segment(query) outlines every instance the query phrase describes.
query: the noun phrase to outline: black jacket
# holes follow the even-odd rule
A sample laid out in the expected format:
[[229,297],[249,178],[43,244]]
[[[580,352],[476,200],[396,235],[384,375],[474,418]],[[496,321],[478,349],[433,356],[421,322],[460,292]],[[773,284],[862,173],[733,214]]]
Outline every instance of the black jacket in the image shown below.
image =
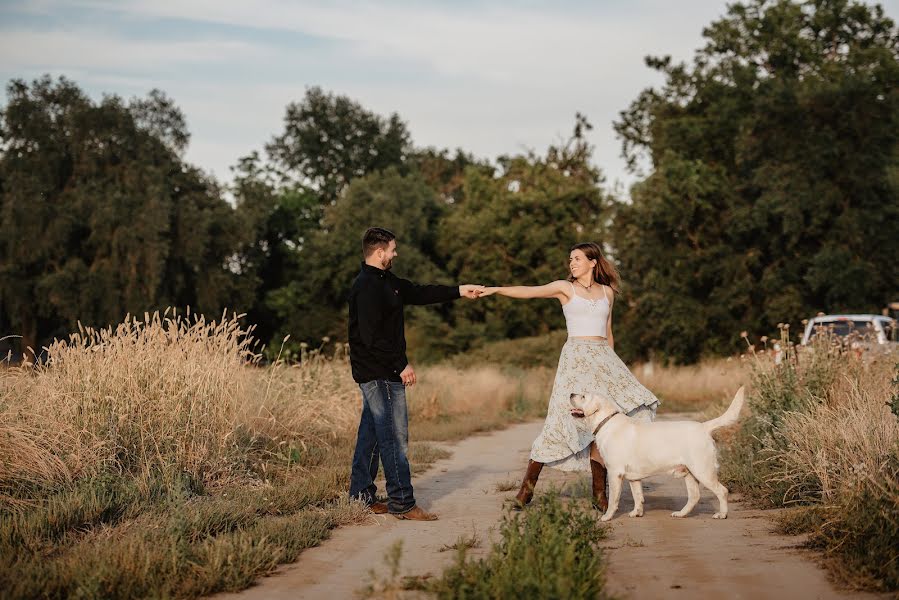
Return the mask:
[[390,272],[363,263],[361,270],[354,282],[349,295],[349,314],[348,337],[353,378],[358,383],[381,379],[401,381],[399,374],[407,365],[403,310],[404,304],[421,305],[449,301],[460,297],[458,287],[439,285],[417,285]]

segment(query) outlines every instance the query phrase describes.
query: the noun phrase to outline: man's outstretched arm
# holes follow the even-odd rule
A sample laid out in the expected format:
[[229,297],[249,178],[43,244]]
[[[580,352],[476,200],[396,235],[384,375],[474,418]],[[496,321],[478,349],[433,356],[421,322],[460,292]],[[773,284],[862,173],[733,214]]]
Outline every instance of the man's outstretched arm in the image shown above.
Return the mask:
[[478,285],[466,284],[458,286],[450,286],[434,284],[428,285],[420,285],[404,279],[398,279],[400,293],[405,304],[420,305],[451,301],[463,297],[475,299],[485,287]]

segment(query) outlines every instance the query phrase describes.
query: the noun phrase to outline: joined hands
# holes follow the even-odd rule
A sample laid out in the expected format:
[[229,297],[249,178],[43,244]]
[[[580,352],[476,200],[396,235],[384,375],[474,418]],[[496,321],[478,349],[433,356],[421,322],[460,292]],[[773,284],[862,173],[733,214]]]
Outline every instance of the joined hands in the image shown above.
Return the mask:
[[488,296],[496,293],[497,287],[487,287],[482,285],[470,284],[459,285],[460,296],[472,299]]

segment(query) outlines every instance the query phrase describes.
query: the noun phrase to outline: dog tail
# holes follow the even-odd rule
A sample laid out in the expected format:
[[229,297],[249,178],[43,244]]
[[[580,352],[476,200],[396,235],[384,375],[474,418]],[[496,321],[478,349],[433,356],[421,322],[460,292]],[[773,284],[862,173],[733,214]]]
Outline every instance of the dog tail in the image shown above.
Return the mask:
[[745,386],[741,386],[736,393],[734,398],[729,407],[724,414],[718,417],[702,423],[705,430],[710,433],[717,429],[731,425],[737,422],[739,414],[744,403],[745,390]]

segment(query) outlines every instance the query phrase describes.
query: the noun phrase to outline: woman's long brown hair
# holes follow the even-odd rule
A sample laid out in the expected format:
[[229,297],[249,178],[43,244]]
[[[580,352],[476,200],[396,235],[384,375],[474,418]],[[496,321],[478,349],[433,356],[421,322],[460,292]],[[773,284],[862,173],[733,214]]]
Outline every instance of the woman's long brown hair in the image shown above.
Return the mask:
[[[588,260],[596,260],[593,272],[593,280],[599,283],[610,287],[615,294],[619,293],[620,276],[614,265],[603,256],[600,246],[593,242],[577,243],[570,249],[569,253],[575,250],[581,250],[586,256]],[[574,281],[575,277],[569,276],[568,281]]]

